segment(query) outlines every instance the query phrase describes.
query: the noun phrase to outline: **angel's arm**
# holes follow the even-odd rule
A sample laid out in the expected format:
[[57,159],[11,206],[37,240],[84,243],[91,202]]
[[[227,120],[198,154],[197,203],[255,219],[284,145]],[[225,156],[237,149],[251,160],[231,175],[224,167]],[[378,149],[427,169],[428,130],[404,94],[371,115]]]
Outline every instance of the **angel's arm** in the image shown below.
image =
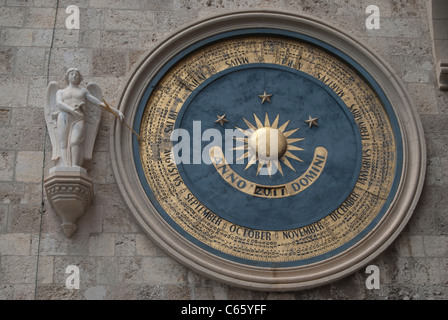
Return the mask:
[[110,110],[111,108],[115,114],[118,115],[118,116],[121,122],[122,121],[124,120],[124,116],[122,112],[115,108],[111,106],[109,106]]
[[[103,102],[99,100],[94,96],[92,95],[87,91],[86,94],[86,99],[93,104],[106,110],[110,112],[110,110],[108,110],[108,108]],[[119,117],[120,120],[123,121],[124,117],[123,113],[120,111],[110,106],[108,107],[113,110],[112,111],[112,112]]]
[[56,94],[56,101],[57,105],[61,110],[69,113],[73,113],[75,111],[74,108],[73,108],[64,102],[62,96],[63,96],[63,92],[62,90],[58,90]]
[[84,90],[86,99],[91,103],[95,105],[96,106],[104,108],[105,106],[102,101],[98,100],[96,97],[91,94],[85,89]]

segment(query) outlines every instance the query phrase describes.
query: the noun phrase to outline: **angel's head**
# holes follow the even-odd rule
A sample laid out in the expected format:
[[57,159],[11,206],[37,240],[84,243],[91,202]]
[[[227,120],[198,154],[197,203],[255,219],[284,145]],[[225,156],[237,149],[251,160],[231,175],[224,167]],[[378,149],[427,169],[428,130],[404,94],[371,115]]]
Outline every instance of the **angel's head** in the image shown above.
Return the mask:
[[72,83],[76,85],[79,85],[83,79],[83,78],[78,68],[71,68],[67,70],[65,75],[65,79],[67,83]]

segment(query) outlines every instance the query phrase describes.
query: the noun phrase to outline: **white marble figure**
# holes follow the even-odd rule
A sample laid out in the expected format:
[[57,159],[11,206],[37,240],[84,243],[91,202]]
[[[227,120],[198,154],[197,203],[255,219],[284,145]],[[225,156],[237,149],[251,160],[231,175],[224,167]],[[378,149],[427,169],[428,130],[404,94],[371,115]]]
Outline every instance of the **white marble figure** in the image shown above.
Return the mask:
[[[91,159],[94,144],[98,130],[101,117],[101,108],[107,109],[105,104],[102,101],[102,95],[101,90],[96,83],[90,83],[84,88],[80,88],[79,85],[83,79],[79,70],[75,68],[71,68],[66,71],[65,78],[67,84],[66,88],[60,90],[57,82],[50,82],[47,88],[46,95],[45,117],[53,149],[52,160],[57,162],[57,167],[81,167],[85,159]],[[122,122],[124,117],[120,111],[114,108],[110,107]]]

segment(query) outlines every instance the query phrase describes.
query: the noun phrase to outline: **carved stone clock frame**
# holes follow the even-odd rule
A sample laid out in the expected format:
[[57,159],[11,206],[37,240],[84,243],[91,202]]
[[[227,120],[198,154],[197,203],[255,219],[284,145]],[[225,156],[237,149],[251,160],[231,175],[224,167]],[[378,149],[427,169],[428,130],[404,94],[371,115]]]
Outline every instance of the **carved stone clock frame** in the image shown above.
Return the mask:
[[193,243],[177,232],[159,213],[147,195],[141,183],[134,157],[135,142],[131,132],[117,122],[113,123],[111,145],[112,163],[119,188],[132,214],[145,233],[157,244],[172,257],[189,268],[208,277],[233,285],[256,290],[281,291],[295,290],[319,286],[341,278],[368,264],[388,247],[401,232],[411,216],[419,198],[424,180],[426,163],[426,151],[422,128],[419,118],[399,77],[384,60],[349,35],[313,17],[292,14],[287,12],[257,11],[245,11],[215,16],[195,23],[177,32],[154,49],[135,67],[123,92],[119,107],[130,123],[135,123],[138,104],[152,80],[170,60],[187,48],[203,40],[223,33],[241,30],[264,28],[286,32],[292,32],[316,39],[342,52],[365,70],[379,86],[390,103],[397,119],[402,144],[401,175],[394,196],[381,220],[359,241],[347,249],[333,256],[312,263],[279,268],[251,265],[227,259]]

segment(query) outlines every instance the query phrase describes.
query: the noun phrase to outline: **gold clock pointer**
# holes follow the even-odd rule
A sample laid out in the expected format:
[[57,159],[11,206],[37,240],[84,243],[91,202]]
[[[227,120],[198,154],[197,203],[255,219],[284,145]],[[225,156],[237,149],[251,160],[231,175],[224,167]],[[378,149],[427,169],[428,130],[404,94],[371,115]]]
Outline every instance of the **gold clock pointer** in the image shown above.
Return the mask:
[[130,130],[137,136],[138,141],[142,141],[143,140],[140,135],[137,134],[125,121],[121,120],[119,116],[112,110],[107,102],[104,99],[102,100],[106,107],[104,109],[112,114],[118,119]]

